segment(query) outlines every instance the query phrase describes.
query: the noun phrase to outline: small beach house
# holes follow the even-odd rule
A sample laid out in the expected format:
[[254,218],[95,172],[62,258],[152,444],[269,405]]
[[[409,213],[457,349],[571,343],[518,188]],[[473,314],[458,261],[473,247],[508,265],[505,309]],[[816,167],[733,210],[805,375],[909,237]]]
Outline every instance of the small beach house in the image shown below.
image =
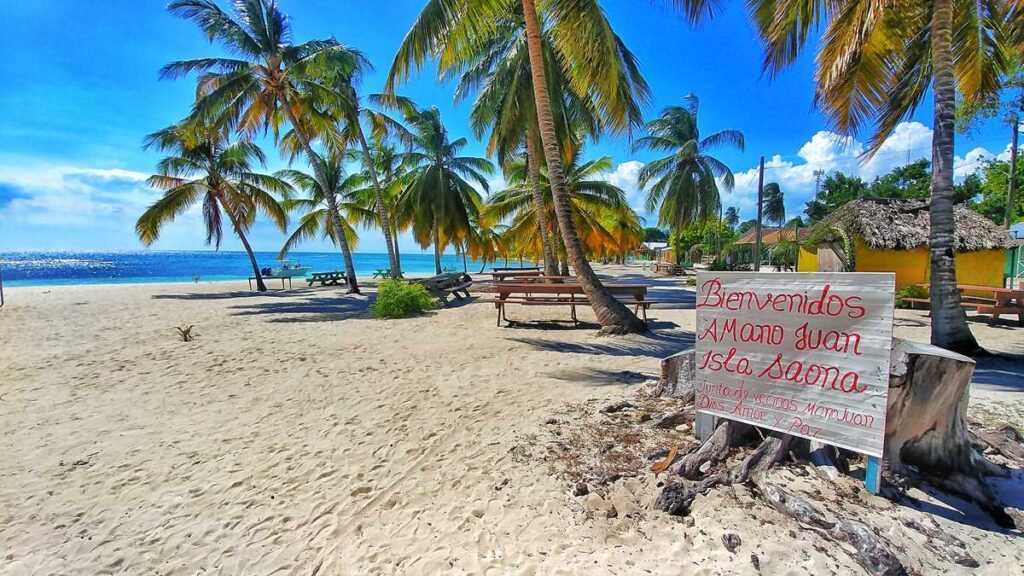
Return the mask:
[[[801,245],[798,262],[798,271],[824,271],[895,272],[897,287],[929,283],[930,268],[928,242],[930,225],[928,203],[919,201],[858,199],[844,205],[810,229],[807,240]],[[954,248],[958,283],[988,286],[1003,286],[1007,250],[1011,244],[1008,232],[966,206],[958,205],[954,209],[955,229]]]

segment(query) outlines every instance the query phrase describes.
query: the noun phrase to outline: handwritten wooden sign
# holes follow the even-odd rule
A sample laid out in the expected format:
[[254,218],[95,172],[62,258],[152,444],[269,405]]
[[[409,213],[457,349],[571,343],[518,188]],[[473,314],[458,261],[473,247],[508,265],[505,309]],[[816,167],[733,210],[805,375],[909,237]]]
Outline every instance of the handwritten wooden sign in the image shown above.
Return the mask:
[[872,456],[882,456],[892,334],[895,276],[889,273],[794,273],[698,272],[697,285],[696,398],[698,411],[838,446]]

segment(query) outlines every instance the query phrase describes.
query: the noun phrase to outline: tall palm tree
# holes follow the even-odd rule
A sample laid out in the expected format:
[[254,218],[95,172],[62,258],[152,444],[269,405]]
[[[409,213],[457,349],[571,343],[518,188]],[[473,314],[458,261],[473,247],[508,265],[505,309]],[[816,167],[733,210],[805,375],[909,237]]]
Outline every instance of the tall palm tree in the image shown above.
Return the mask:
[[413,234],[423,247],[433,244],[436,274],[442,272],[440,255],[447,244],[460,245],[465,242],[472,228],[472,222],[478,217],[482,202],[480,194],[469,182],[474,182],[486,192],[489,187],[487,176],[493,173],[493,166],[486,159],[459,155],[468,142],[465,138],[451,140],[441,120],[440,113],[436,106],[426,110],[406,109],[403,116],[408,129],[398,133],[399,137],[410,147],[410,151],[401,154],[402,161],[409,169],[406,185],[399,200],[411,214],[413,221]]
[[[554,48],[566,64],[565,69],[570,75],[570,83],[577,92],[590,95],[600,115],[604,129],[615,134],[629,131],[633,126],[629,109],[645,97],[632,85],[623,83],[623,78],[629,78],[629,59],[624,57],[625,46],[618,40],[597,0],[554,0],[546,3],[545,24],[550,30]],[[647,327],[602,285],[589,263],[572,219],[572,210],[562,171],[562,151],[544,56],[542,29],[534,0],[521,0],[534,103],[544,162],[548,169],[556,211],[557,225],[570,261],[605,333],[645,332]],[[402,44],[393,66],[391,78],[401,80],[431,57],[436,57],[443,63],[454,54],[478,49],[476,38],[484,36],[507,17],[512,2],[493,2],[489,0],[429,0]]]
[[[161,70],[162,78],[176,78],[199,72],[199,84],[192,117],[205,122],[232,128],[246,136],[271,130],[276,138],[283,123],[290,124],[321,188],[329,188],[324,161],[312,146],[316,139],[338,140],[338,119],[351,116],[356,105],[350,92],[337,87],[351,84],[369,68],[369,63],[361,53],[332,39],[314,40],[299,44],[291,43],[291,22],[279,9],[275,0],[236,0],[233,15],[221,9],[213,0],[175,0],[167,6],[172,14],[196,23],[212,42],[217,40],[234,58],[214,57],[172,62]],[[335,238],[344,238],[340,215],[331,195],[327,195],[329,218]],[[351,277],[350,291],[359,293],[357,278]]]
[[738,225],[740,221],[739,213],[738,208],[733,206],[726,209],[724,215],[723,221],[732,229],[735,229]]
[[[352,249],[358,244],[359,237],[353,226],[353,222],[364,224],[377,222],[378,215],[375,211],[367,209],[353,199],[354,193],[366,184],[361,174],[346,174],[341,156],[333,154],[321,160],[326,169],[324,175],[328,184],[326,189],[321,186],[317,178],[303,171],[291,169],[278,171],[276,176],[291,183],[297,188],[306,192],[309,197],[288,199],[283,204],[286,210],[303,212],[298,225],[280,250],[281,258],[301,242],[313,238],[321,237],[326,238],[339,247],[343,256],[347,277],[355,277]],[[330,205],[327,200],[328,195],[333,197],[333,205],[346,215],[339,220],[344,234],[340,237],[335,236],[335,228],[331,222]]]
[[259,265],[247,237],[258,213],[262,213],[284,232],[287,225],[287,214],[276,197],[288,198],[292,189],[287,183],[275,177],[253,171],[253,164],[265,165],[264,153],[256,144],[247,141],[227,142],[222,133],[212,129],[179,124],[149,135],[144,143],[147,148],[153,147],[170,154],[158,163],[158,173],[148,179],[149,186],[165,190],[163,196],[146,209],[136,222],[136,232],[142,243],[148,246],[158,239],[163,226],[197,203],[201,202],[207,242],[219,249],[223,235],[223,218],[225,214],[249,257],[259,292],[267,291]]
[[[582,163],[576,157],[565,163],[564,170],[572,208],[572,215],[585,250],[588,256],[614,255],[627,235],[619,226],[623,226],[642,235],[639,219],[627,203],[625,191],[599,177],[612,168],[610,157],[604,157]],[[526,157],[521,155],[511,161],[505,172],[509,187],[488,197],[486,214],[496,221],[508,221],[508,226],[504,234],[507,241],[529,254],[539,254],[536,231],[539,215],[532,197],[532,191]],[[544,210],[553,216],[555,207],[546,168],[540,175]],[[565,248],[559,245],[556,249],[563,264],[563,272],[567,272],[568,265]],[[555,225],[554,217],[548,219],[551,226]]]
[[[980,349],[968,326],[956,284],[953,247],[954,230],[953,209],[954,111],[958,92],[968,102],[980,100],[997,90],[1008,63],[1021,50],[1019,0],[985,0],[973,3],[954,0],[920,0],[882,3],[859,0],[784,2],[777,0],[751,0],[747,6],[765,47],[764,69],[772,77],[796,60],[814,29],[825,27],[816,62],[816,101],[839,133],[853,134],[870,122],[874,125],[868,156],[878,151],[897,124],[917,110],[931,86],[933,97],[932,177],[930,207],[930,298],[932,305],[931,342],[947,349],[969,353]],[[715,7],[705,0],[673,0],[694,23],[715,14]]]
[[724,130],[702,138],[697,125],[698,99],[694,96],[687,96],[684,106],[671,106],[664,109],[660,116],[647,124],[649,135],[639,139],[634,146],[638,149],[669,152],[671,155],[646,163],[639,173],[638,182],[643,189],[649,187],[646,205],[648,212],[658,212],[659,225],[680,229],[691,223],[701,221],[714,216],[719,212],[720,202],[718,179],[727,191],[734,187],[734,177],[727,165],[709,154],[711,148],[729,144],[742,151],[744,147],[743,134],[735,130]]
[[[510,11],[504,20],[478,41],[478,48],[462,56],[464,61],[443,62],[439,71],[443,76],[461,72],[456,92],[456,102],[477,92],[470,118],[476,136],[480,137],[489,131],[488,153],[495,155],[499,165],[505,165],[524,143],[536,204],[542,203],[539,175],[543,162],[539,152],[540,141],[521,4],[509,4]],[[574,156],[586,137],[598,139],[601,131],[600,113],[587,93],[578,93],[571,83],[566,59],[560,58],[550,27],[543,30],[542,40],[548,83],[559,142],[566,158]],[[635,59],[623,44],[622,55],[625,65],[621,71],[623,84],[632,86],[642,95],[649,91],[639,72]],[[541,241],[547,274],[556,272],[554,236],[542,236]],[[633,123],[639,125],[643,119],[637,102],[628,109]],[[539,230],[552,230],[547,223],[547,215],[540,211]]]

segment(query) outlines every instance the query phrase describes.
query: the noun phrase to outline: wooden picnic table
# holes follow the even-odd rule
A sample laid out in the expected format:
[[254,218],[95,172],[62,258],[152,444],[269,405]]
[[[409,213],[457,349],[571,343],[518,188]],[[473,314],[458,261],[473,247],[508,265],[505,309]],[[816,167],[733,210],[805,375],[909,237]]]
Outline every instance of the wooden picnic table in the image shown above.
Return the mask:
[[[497,312],[497,324],[500,328],[502,320],[511,324],[505,313],[505,305],[512,304],[531,306],[570,306],[572,322],[577,325],[576,305],[589,305],[589,303],[582,286],[577,282],[548,283],[544,282],[503,282],[495,284],[496,295],[494,302]],[[647,321],[646,311],[652,302],[647,300],[646,296],[649,286],[645,284],[612,283],[603,285],[615,297],[633,298],[623,302],[627,304],[634,304],[637,311],[643,309],[643,320]]]
[[423,285],[430,293],[434,297],[438,299],[446,306],[448,305],[448,296],[454,296],[458,300],[465,300],[471,297],[468,289],[472,286],[473,282],[472,277],[465,273],[459,272],[448,272],[428,278],[411,280],[413,282]]
[[980,292],[992,294],[993,303],[978,304],[976,312],[980,314],[990,314],[989,324],[995,324],[1001,314],[1016,314],[1018,318],[1018,324],[1024,327],[1024,286],[1019,286],[1017,289],[965,284],[956,286],[961,293],[966,292]]
[[[292,287],[292,282],[291,277],[271,276],[263,275],[262,278],[264,281],[277,279],[281,280],[281,281],[283,291],[285,287],[285,280],[287,280],[289,289],[293,288]],[[256,279],[255,275],[248,278],[250,292],[252,289],[252,284]]]
[[538,266],[531,267],[492,267],[492,271],[497,272],[512,271],[510,272],[525,271],[539,271],[542,269]]
[[345,271],[327,271],[325,272],[313,272],[310,277],[306,279],[308,286],[312,287],[316,282],[320,282],[320,286],[336,286],[349,283]]
[[517,269],[515,270],[497,270],[490,273],[494,281],[502,281],[508,278],[525,278],[541,276],[542,275],[542,271],[538,269],[522,270]]
[[[1018,324],[1024,327],[1024,284],[1015,289],[971,284],[958,284],[957,288],[961,293],[963,306],[974,309],[979,314],[990,314],[989,324],[994,324],[1002,314],[1016,314],[1018,318]],[[916,303],[926,304],[930,305],[930,298],[910,298],[905,300],[910,301],[912,306]],[[964,292],[979,292],[992,295],[992,298],[969,295]],[[918,284],[925,289],[929,288],[929,284]]]

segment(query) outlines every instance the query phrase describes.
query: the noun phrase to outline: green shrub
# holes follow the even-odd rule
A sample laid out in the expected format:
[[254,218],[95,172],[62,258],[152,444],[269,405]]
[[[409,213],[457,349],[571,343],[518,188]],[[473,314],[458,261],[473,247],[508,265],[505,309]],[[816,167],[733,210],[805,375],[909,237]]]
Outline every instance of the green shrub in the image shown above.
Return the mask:
[[380,283],[376,301],[369,307],[376,318],[402,318],[434,308],[434,301],[427,289],[419,284],[406,282],[401,280],[385,280]]
[[911,284],[898,289],[895,295],[895,306],[898,308],[909,308],[910,304],[904,300],[910,298],[928,298],[928,291],[926,288],[916,285]]

